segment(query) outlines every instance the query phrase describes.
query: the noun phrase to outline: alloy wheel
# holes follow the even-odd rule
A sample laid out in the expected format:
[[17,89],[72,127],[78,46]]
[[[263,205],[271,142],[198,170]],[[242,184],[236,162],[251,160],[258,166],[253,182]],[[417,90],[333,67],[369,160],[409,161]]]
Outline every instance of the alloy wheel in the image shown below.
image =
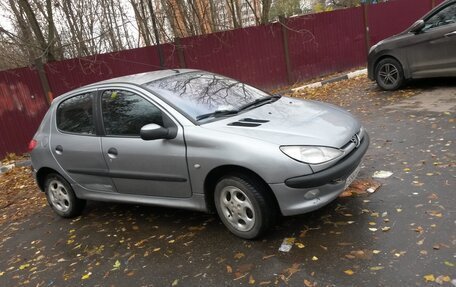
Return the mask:
[[386,63],[380,67],[379,72],[379,79],[382,83],[384,85],[388,87],[390,87],[395,86],[398,82],[400,77],[398,68],[394,65],[390,63]]
[[50,201],[53,206],[58,210],[62,212],[66,212],[69,210],[70,206],[70,197],[68,192],[65,186],[59,181],[54,179],[49,183],[49,187],[48,192]]
[[254,227],[255,223],[255,214],[253,205],[250,200],[242,190],[236,187],[232,186],[227,186],[222,189],[220,196],[220,206],[222,210],[223,215],[232,226],[236,229],[240,231],[249,231]]

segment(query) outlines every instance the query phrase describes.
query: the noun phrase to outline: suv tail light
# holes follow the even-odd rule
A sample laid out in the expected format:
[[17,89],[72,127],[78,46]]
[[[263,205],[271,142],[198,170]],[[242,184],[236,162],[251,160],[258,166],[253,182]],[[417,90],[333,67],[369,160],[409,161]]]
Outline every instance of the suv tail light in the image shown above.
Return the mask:
[[37,146],[38,142],[34,139],[33,139],[29,142],[28,147],[28,151],[30,152]]

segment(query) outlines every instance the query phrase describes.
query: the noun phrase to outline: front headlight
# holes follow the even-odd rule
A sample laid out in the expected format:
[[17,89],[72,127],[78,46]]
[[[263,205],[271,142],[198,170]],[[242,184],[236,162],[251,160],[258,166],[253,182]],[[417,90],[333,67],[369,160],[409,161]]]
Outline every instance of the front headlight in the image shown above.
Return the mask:
[[326,147],[310,146],[281,146],[280,149],[283,153],[295,160],[306,163],[313,164],[320,164],[337,158],[343,155],[343,151],[335,148]]

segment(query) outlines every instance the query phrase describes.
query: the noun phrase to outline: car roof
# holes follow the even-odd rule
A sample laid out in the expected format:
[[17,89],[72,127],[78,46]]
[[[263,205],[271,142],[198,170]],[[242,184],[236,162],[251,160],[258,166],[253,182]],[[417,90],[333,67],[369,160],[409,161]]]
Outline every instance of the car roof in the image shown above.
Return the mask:
[[166,70],[161,70],[141,73],[128,75],[101,81],[87,85],[81,88],[110,83],[129,83],[138,85],[142,85],[155,80],[182,73],[186,73],[195,71],[199,70],[189,69],[164,69]]
[[95,88],[98,86],[106,84],[120,84],[118,83],[127,84],[142,85],[149,82],[160,79],[168,77],[174,75],[182,74],[192,72],[202,71],[194,69],[165,69],[163,70],[153,71],[134,74],[118,77],[113,78],[93,83],[86,85],[80,87],[69,91],[53,99],[53,103],[62,101],[68,97],[88,88]]

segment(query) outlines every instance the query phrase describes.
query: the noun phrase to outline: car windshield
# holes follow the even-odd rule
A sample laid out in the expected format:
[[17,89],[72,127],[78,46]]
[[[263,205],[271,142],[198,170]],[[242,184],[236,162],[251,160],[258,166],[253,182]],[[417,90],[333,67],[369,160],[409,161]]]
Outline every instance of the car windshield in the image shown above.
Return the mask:
[[246,107],[253,108],[252,103],[259,103],[272,97],[267,93],[248,85],[232,79],[217,75],[198,71],[194,72],[183,73],[146,83],[144,86],[159,94],[163,98],[171,103],[196,121],[200,121],[205,119],[235,114]]

